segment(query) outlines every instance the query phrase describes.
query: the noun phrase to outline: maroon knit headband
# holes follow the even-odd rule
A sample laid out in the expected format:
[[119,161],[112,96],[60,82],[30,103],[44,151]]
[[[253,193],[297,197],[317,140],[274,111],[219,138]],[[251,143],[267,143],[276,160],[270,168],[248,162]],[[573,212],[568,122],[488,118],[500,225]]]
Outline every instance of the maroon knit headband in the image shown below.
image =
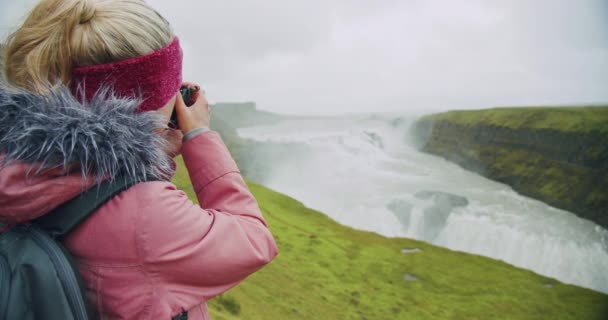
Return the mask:
[[115,95],[121,97],[141,97],[145,100],[137,107],[137,112],[156,110],[164,106],[171,98],[177,94],[182,82],[182,62],[183,54],[177,36],[169,45],[150,54],[112,63],[72,68],[71,92],[81,101],[85,98],[88,102],[102,86],[111,86]]

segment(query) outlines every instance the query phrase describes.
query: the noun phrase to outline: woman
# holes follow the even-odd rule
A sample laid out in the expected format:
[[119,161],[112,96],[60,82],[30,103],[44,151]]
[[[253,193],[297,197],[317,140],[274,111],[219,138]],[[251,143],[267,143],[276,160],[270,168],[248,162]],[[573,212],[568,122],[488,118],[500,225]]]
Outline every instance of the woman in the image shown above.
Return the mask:
[[[276,245],[256,202],[218,133],[208,129],[210,112],[204,93],[193,83],[184,83],[194,88],[194,106],[186,107],[180,95],[182,51],[167,22],[141,0],[43,0],[33,10],[19,29],[8,38],[4,54],[4,79],[0,93],[0,222],[10,224],[23,223],[44,215],[59,205],[104,180],[126,175],[143,181],[120,193],[101,207],[63,241],[75,258],[84,280],[90,302],[94,305],[100,319],[169,319],[187,310],[189,319],[208,319],[207,300],[227,290],[272,260],[277,254]],[[170,180],[176,171],[172,157],[182,154],[200,205],[195,205]],[[174,107],[180,130],[167,128]]]

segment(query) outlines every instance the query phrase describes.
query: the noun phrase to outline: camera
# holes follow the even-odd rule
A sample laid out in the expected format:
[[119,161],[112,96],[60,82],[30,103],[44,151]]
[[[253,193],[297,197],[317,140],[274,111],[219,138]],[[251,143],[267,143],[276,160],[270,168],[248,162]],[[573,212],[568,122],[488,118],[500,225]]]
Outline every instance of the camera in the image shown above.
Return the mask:
[[[180,89],[180,93],[187,107],[188,106],[189,107],[195,103],[192,99],[192,89],[188,87],[184,86],[183,85]],[[170,119],[169,126],[169,127],[177,129],[178,127],[176,110],[174,109]]]

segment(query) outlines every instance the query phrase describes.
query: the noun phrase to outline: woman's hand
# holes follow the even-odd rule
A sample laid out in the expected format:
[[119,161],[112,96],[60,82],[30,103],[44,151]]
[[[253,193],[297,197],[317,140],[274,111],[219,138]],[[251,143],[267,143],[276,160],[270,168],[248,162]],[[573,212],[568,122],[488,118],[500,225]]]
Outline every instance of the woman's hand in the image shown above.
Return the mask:
[[185,82],[181,85],[194,89],[192,91],[192,99],[194,102],[193,106],[187,107],[180,93],[178,92],[175,106],[178,125],[183,134],[185,134],[191,130],[202,127],[209,127],[210,121],[210,108],[209,106],[203,90],[201,90],[199,86],[193,83]]

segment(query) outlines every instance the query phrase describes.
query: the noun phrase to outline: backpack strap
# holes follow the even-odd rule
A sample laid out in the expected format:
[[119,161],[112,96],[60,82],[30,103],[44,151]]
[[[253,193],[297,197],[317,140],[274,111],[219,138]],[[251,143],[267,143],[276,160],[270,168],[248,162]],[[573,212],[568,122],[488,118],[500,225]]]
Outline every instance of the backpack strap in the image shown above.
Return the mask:
[[117,194],[135,184],[142,181],[135,181],[122,177],[117,177],[111,181],[106,180],[98,185],[91,188],[72,199],[62,204],[47,214],[33,221],[33,223],[41,228],[45,231],[53,238],[58,238],[67,234],[83,221],[98,208]]

